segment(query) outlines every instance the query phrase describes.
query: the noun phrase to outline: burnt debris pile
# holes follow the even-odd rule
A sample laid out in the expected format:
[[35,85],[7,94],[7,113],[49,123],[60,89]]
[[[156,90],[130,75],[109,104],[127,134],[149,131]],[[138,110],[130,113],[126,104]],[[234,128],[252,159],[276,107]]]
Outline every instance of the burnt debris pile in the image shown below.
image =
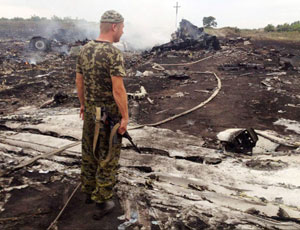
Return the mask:
[[180,22],[180,26],[177,31],[173,34],[172,33],[172,38],[170,42],[165,44],[153,47],[151,51],[162,51],[177,50],[195,50],[206,49],[219,50],[220,48],[220,44],[218,39],[216,36],[210,35],[204,32],[204,28],[200,28],[194,25],[190,22],[184,19]]

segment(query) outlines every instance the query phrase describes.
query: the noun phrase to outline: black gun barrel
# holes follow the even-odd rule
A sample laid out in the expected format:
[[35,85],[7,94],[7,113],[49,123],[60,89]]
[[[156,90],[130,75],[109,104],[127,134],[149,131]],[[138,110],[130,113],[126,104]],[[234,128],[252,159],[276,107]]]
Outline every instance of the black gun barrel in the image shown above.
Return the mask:
[[[141,153],[141,151],[133,141],[131,137],[127,131],[121,136],[129,140],[132,145],[137,152],[140,153]],[[114,127],[117,122],[115,122],[107,113],[107,118],[106,118],[111,128]]]
[[138,153],[141,153],[141,151],[134,143],[131,137],[127,131],[122,135],[124,138],[127,138]]

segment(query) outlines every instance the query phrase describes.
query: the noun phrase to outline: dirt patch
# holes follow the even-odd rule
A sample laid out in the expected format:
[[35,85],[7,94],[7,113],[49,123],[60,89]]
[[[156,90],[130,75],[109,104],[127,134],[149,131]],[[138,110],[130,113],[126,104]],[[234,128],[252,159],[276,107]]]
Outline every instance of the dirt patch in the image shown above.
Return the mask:
[[[35,186],[31,186],[20,190],[16,189],[11,192],[11,197],[4,207],[6,209],[0,215],[0,223],[1,229],[13,230],[18,229],[32,230],[41,229],[47,229],[58,214],[76,186],[76,184],[71,184],[66,180],[63,182],[56,181],[50,183],[49,179],[58,175],[50,173],[46,174],[30,173],[27,172],[23,175],[32,181],[44,183]],[[116,207],[114,211],[109,216],[105,217],[100,221],[93,220],[93,215],[97,210],[94,203],[92,204],[85,204],[85,195],[78,191],[60,218],[58,224],[58,229],[100,229],[107,230],[116,229],[123,221],[118,221],[118,217],[123,215],[122,209],[117,199],[115,199]],[[20,183],[16,177],[12,185],[16,186]],[[49,183],[45,183],[45,181],[49,181]]]

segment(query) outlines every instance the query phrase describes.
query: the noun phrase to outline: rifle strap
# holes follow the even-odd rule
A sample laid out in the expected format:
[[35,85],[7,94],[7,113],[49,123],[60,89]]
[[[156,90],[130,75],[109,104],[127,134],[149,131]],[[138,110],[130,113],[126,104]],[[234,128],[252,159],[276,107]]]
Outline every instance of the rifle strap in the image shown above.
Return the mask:
[[[96,107],[96,111],[95,126],[94,134],[93,147],[93,153],[94,157],[98,162],[99,160],[95,153],[96,148],[99,136],[100,129],[102,124],[101,121],[101,107]],[[117,132],[120,126],[120,125],[118,122],[112,129],[110,133],[109,144],[109,151],[107,156],[104,161],[100,162],[104,165],[103,166],[107,164],[111,159],[113,157],[112,155],[113,139]]]
[[109,146],[109,151],[107,157],[101,162],[101,166],[103,167],[112,159],[113,155],[112,149],[113,145],[113,139],[116,134],[117,136],[117,132],[120,126],[119,122],[118,124],[117,122],[114,127],[112,129],[110,133]]
[[98,160],[98,159],[95,154],[96,147],[98,139],[101,126],[101,107],[96,107],[96,112],[95,116],[96,114],[95,123],[94,135],[93,144],[93,154],[95,159]]

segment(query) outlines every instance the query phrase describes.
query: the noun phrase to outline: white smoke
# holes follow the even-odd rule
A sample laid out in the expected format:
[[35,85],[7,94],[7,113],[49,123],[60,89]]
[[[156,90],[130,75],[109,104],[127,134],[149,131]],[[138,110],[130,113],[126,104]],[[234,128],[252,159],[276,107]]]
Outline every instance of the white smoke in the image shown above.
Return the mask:
[[148,24],[128,23],[125,22],[124,33],[122,40],[126,41],[129,45],[131,47],[138,50],[148,49],[156,45],[165,43],[170,41],[171,36],[171,32],[172,34],[174,28],[166,27],[155,27]]

